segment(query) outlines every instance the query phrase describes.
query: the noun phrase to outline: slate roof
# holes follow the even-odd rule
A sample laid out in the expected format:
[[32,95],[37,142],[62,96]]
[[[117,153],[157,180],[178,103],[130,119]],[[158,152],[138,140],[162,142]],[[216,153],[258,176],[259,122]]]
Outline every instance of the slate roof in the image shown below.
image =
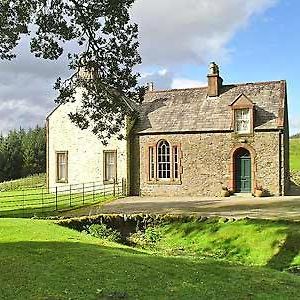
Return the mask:
[[198,88],[170,90],[147,92],[144,101],[139,108],[139,117],[135,126],[135,133],[163,133],[199,131],[215,131],[232,130],[232,111],[229,105],[239,96],[243,94],[251,100],[255,105],[255,129],[277,129],[283,126],[283,113],[285,108],[286,88],[286,81],[272,81],[268,82],[248,83],[243,84],[223,85],[219,97],[207,97],[207,87]]

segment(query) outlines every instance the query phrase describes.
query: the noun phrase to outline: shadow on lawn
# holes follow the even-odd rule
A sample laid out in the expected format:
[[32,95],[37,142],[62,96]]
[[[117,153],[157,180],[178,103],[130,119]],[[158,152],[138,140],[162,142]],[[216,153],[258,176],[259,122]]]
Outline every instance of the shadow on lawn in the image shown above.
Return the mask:
[[55,211],[55,206],[49,206],[47,207],[38,207],[32,208],[28,207],[15,209],[9,210],[4,210],[0,211],[0,217],[7,218],[30,218],[35,216],[39,217],[43,217],[54,216],[58,214],[58,211]]
[[[273,256],[269,261],[267,265],[269,267],[280,271],[289,269],[294,259],[300,252],[300,233],[297,231],[293,231],[292,229],[288,229],[286,238],[282,245],[280,247],[278,253]],[[280,232],[286,233],[285,229],[284,231]]]
[[[112,248],[94,244],[86,244],[79,242],[31,242],[1,243],[0,272],[6,276],[0,276],[0,294],[6,299],[121,299],[138,299],[149,298],[149,294],[154,299],[171,298],[176,299],[199,298],[218,298],[221,294],[222,297],[245,298],[254,291],[258,295],[267,293],[270,297],[280,294],[282,296],[296,298],[300,285],[298,279],[266,269],[236,265],[230,265],[224,262],[209,259],[200,261],[183,258],[164,257],[156,255],[148,255],[129,248]],[[263,282],[256,279],[263,278]],[[235,282],[229,285],[228,282]],[[249,285],[244,283],[249,281]],[[290,288],[286,289],[287,284]]]
[[296,181],[291,180],[290,185],[290,189],[288,194],[292,196],[300,196],[300,185],[295,182]]

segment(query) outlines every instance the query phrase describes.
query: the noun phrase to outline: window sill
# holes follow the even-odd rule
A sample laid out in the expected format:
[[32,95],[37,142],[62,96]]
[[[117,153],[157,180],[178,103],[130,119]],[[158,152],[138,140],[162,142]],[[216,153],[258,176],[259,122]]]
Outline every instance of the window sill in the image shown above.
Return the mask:
[[232,134],[236,137],[253,137],[254,136],[254,132],[246,133],[241,133],[235,132]]
[[56,183],[68,183],[68,180],[56,180]]
[[157,180],[151,180],[149,181],[148,179],[147,184],[152,185],[181,185],[182,183],[182,181],[178,179],[174,180],[170,179],[171,180],[161,180],[155,179]]
[[103,181],[103,184],[106,185],[111,185],[115,183],[116,184],[117,184],[117,180],[115,181]]

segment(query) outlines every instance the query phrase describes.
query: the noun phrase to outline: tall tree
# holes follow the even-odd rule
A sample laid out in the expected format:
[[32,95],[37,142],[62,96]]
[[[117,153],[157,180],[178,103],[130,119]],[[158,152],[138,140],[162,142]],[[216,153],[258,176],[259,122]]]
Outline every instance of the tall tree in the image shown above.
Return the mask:
[[37,127],[34,129],[30,129],[26,131],[23,129],[10,131],[5,137],[0,134],[0,182],[7,180],[15,179],[31,175],[45,172],[46,166],[46,141],[45,128]]
[[139,101],[143,98],[144,88],[136,86],[139,74],[133,71],[134,66],[140,63],[141,59],[138,53],[138,30],[137,25],[130,22],[129,10],[135,0],[6,0],[0,2],[0,59],[12,59],[17,55],[13,52],[22,37],[27,35],[31,37],[31,52],[40,58],[55,60],[63,54],[66,42],[75,41],[79,47],[67,53],[69,61],[69,68],[73,71],[73,75],[65,81],[58,77],[55,87],[58,91],[56,102],[62,104],[75,100],[75,93],[82,87],[82,103],[80,109],[70,115],[71,120],[83,129],[90,127],[93,132],[105,143],[111,136],[116,134],[121,138],[120,130],[124,124],[125,116],[132,113],[127,99]]

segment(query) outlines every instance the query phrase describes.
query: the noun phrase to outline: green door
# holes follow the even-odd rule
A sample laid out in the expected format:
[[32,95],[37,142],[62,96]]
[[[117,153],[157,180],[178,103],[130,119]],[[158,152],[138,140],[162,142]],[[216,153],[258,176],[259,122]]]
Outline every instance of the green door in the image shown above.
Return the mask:
[[244,149],[244,150],[238,153],[236,157],[236,167],[235,176],[236,188],[236,192],[246,193],[250,193],[251,191],[251,159],[250,154],[248,151]]

